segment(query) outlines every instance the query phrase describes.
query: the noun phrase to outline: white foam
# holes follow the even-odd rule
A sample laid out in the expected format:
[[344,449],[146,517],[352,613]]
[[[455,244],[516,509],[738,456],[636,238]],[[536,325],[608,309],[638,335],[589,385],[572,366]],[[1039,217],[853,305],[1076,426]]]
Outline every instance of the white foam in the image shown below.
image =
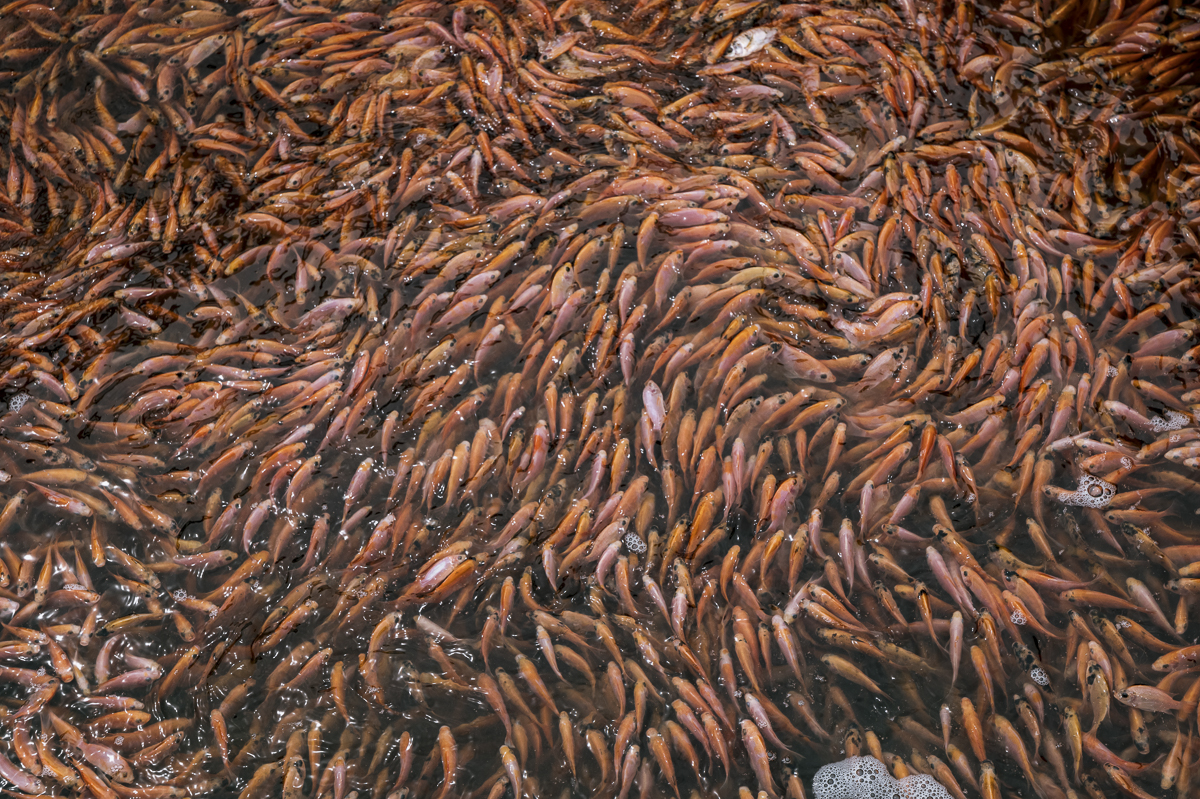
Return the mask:
[[8,405],[11,412],[18,412],[31,398],[30,394],[23,393],[19,393],[10,398]]
[[1048,673],[1040,667],[1035,667],[1030,671],[1030,676],[1037,685],[1045,686],[1049,685],[1050,681]]
[[912,774],[900,780],[893,778],[883,763],[872,756],[855,756],[836,763],[828,764],[820,769],[814,777],[813,790],[815,799],[950,799],[948,792],[930,775]]
[[1056,498],[1062,503],[1068,505],[1101,509],[1108,506],[1116,493],[1116,486],[1095,476],[1085,473],[1080,477],[1078,486],[1075,492],[1057,494]]
[[871,756],[854,756],[839,762],[825,765],[815,774],[813,789],[816,799],[899,799],[898,787],[882,762]]
[[907,799],[949,799],[949,795],[945,788],[932,776],[924,774],[911,774],[898,781],[902,798]]
[[647,545],[645,541],[634,532],[628,532],[623,539],[628,550],[635,553],[644,553],[647,549]]
[[1153,428],[1155,432],[1165,432],[1178,430],[1188,425],[1190,421],[1186,415],[1173,410],[1168,410],[1163,417],[1155,417],[1150,419]]

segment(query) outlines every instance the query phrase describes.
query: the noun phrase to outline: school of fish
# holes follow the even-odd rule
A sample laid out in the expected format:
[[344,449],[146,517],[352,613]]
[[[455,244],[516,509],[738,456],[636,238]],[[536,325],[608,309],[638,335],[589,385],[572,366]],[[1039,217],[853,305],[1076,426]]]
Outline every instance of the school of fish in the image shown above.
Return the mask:
[[6,797],[406,799],[671,796],[805,799],[822,764],[870,754],[903,786],[939,782],[954,798],[1192,797],[1200,754],[1200,518],[1200,11],[1183,0],[855,0],[784,4],[762,0],[249,0],[16,0],[0,8],[0,781]]

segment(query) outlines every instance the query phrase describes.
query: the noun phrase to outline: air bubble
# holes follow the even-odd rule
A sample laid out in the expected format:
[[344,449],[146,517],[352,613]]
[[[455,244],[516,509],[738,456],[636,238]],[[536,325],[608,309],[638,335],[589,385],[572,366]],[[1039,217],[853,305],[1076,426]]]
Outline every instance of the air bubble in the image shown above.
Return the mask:
[[26,403],[32,399],[30,395],[26,393],[19,393],[10,398],[8,405],[10,411],[15,413],[21,410],[21,409]]
[[1014,610],[1011,615],[1010,618],[1013,624],[1020,625],[1026,625],[1028,620],[1025,615],[1019,610]]
[[1030,676],[1033,681],[1039,685],[1044,686],[1048,686],[1050,682],[1048,673],[1040,667],[1035,667],[1030,671]]
[[626,547],[630,552],[639,553],[644,553],[647,549],[647,545],[645,541],[633,531],[626,534],[623,540]]

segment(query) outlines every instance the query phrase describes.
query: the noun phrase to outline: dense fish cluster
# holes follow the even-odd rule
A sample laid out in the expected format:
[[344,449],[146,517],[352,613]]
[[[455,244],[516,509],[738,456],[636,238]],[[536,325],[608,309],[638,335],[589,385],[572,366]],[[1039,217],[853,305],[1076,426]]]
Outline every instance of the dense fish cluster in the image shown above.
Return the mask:
[[808,796],[818,767],[849,757],[906,796],[1001,797],[1191,797],[1200,753],[1200,625],[1190,623],[1200,589],[1200,335],[1200,13],[1181,0],[882,0],[783,4],[761,0],[420,0],[16,2],[0,7],[0,371],[0,775],[7,796],[325,798]]

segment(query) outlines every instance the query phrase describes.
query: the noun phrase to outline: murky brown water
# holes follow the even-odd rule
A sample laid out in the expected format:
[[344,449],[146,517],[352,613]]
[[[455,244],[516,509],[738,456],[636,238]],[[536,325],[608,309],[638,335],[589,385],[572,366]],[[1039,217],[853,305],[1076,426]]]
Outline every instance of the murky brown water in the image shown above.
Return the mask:
[[872,754],[897,778],[924,773],[962,797],[1191,796],[1200,694],[1193,596],[1200,591],[1197,258],[1200,15],[1183,2],[957,3],[567,2],[121,3],[15,3],[0,8],[0,268],[4,307],[0,439],[0,775],[11,795],[291,797],[808,796],[821,765]]

